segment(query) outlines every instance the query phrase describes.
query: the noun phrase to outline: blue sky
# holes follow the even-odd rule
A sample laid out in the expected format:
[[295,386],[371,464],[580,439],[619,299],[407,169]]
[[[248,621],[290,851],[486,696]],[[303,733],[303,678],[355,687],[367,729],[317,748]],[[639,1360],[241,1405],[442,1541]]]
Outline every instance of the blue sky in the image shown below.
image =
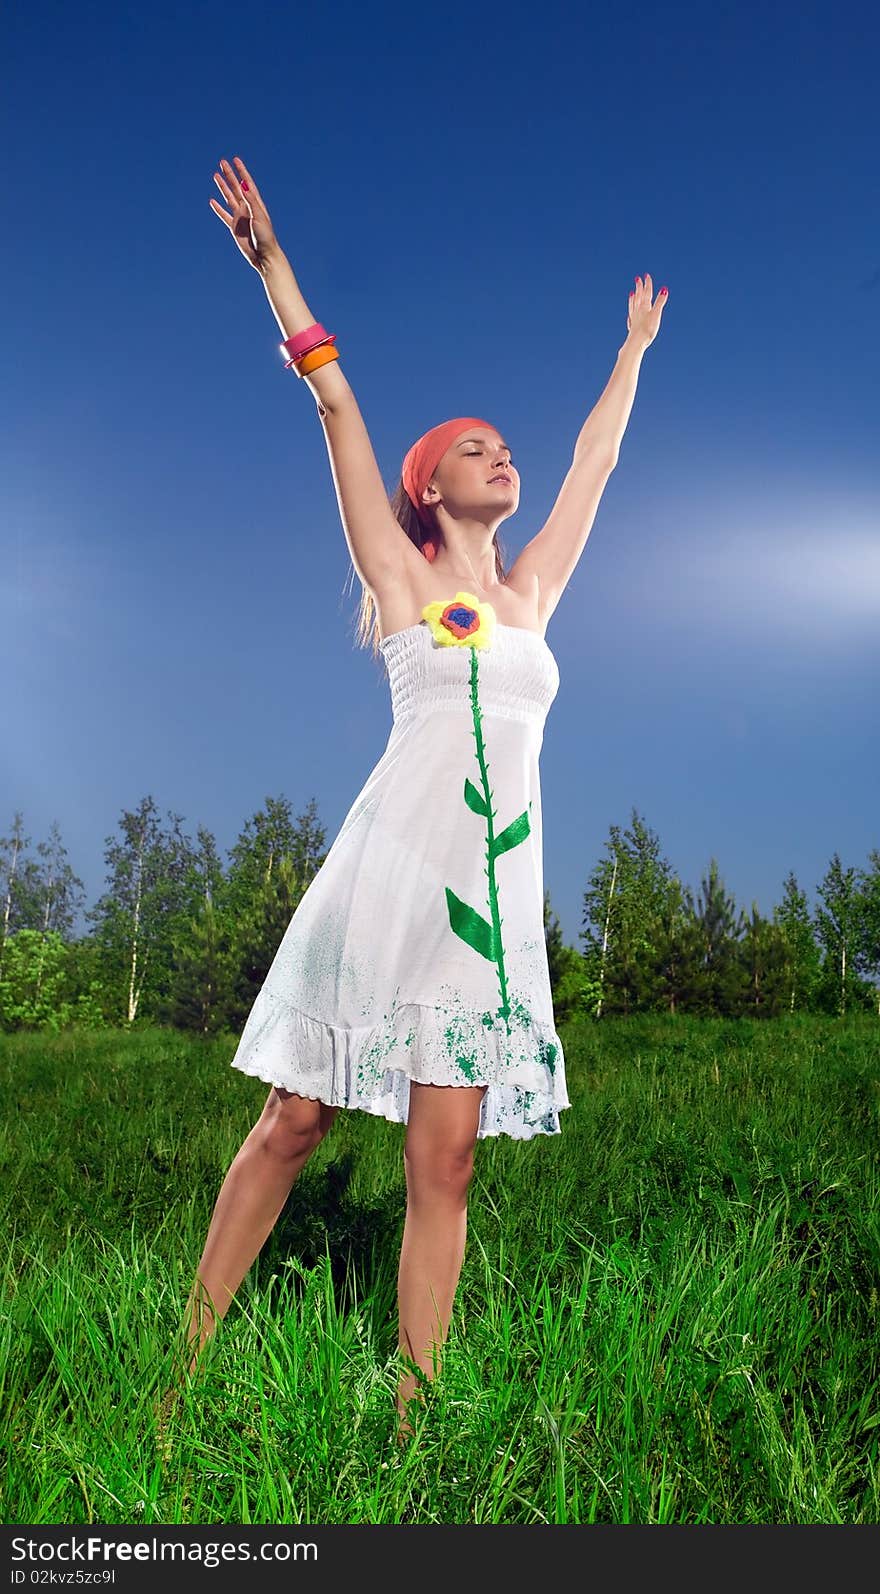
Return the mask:
[[216,835],[222,858],[266,795],[288,795],[296,814],[315,796],[329,844],[386,743],[392,723],[384,668],[352,642],[360,586],[350,564],[313,397],[281,363],[278,331],[262,287],[209,207],[219,156],[242,155],[258,181],[311,311],[337,334],[342,366],[358,398],[389,490],[411,441],[451,414],[483,415],[504,432],[522,474],[521,507],[500,533],[512,558],[545,520],[626,332],[627,296],[638,272],[671,290],[658,337],[644,358],[633,414],[584,554],[547,630],[562,676],[542,752],[545,882],[567,941],[577,945],[583,888],[613,824],[641,812],[677,874],[696,891],[713,855],[736,902],[770,915],[791,869],[811,901],[833,853],[857,868],[880,843],[878,811],[880,222],[874,102],[880,25],[867,6],[462,7],[388,6],[18,6],[6,13],[2,111],[7,176],[2,276],[6,378],[0,390],[0,607],[5,723],[0,749],[0,828],[20,809],[34,848],[56,818],[91,905],[105,886],[104,841],[144,795]]

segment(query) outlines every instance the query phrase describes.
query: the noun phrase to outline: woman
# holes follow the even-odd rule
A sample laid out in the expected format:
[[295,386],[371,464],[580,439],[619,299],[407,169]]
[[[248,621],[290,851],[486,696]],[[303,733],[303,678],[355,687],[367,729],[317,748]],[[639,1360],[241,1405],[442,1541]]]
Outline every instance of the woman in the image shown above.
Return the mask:
[[361,641],[370,634],[388,669],[394,721],[386,750],[353,804],[324,862],[299,903],[242,1033],[232,1065],[272,1085],[265,1107],[231,1165],[218,1197],[189,1304],[190,1368],[267,1238],[301,1169],[344,1105],[405,1123],[406,1212],[399,1271],[399,1350],[406,1370],[397,1392],[398,1439],[413,1433],[408,1404],[438,1370],[438,1351],[446,1339],[465,1247],[468,1190],[477,1138],[502,1132],[518,1139],[559,1132],[558,1112],[568,1106],[562,1047],[554,1027],[544,933],[539,750],[560,675],[543,633],[585,545],[631,410],[642,355],[657,334],[665,289],[653,307],[650,276],[629,295],[628,335],[608,385],[577,439],[573,462],[547,523],[506,572],[496,532],[519,504],[519,476],[508,445],[492,424],[460,416],[431,429],[410,448],[390,505],[357,402],[340,368],[334,335],[314,322],[251,175],[238,157],[213,176],[229,208],[209,201],[245,258],[259,273],[285,340],[282,351],[314,397],[326,439],[344,532],[362,586]]

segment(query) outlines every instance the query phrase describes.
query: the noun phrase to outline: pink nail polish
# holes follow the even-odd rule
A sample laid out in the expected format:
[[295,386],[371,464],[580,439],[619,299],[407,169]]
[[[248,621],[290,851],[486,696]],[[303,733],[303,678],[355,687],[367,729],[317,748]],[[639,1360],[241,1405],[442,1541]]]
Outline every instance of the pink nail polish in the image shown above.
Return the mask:
[[241,183],[241,187],[243,191],[249,191],[249,185],[246,179],[242,179]]

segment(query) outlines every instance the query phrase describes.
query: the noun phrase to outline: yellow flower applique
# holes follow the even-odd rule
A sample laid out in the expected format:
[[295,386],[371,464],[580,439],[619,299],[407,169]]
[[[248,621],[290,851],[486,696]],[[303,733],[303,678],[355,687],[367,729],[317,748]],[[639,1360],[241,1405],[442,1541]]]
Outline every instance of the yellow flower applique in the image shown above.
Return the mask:
[[493,606],[487,602],[481,602],[472,594],[459,590],[452,602],[433,601],[423,608],[421,618],[427,621],[437,644],[447,646],[467,646],[484,649],[490,646],[494,636],[496,618]]

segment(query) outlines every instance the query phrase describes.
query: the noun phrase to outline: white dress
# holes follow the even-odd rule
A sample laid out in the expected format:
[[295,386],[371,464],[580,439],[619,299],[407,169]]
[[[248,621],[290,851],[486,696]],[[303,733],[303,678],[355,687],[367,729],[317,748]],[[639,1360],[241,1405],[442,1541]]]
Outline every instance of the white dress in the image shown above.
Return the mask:
[[407,1123],[411,1081],[446,1086],[485,1085],[477,1138],[502,1134],[518,1139],[560,1132],[559,1111],[569,1106],[562,1045],[555,1029],[545,940],[541,803],[539,762],[546,716],[559,687],[559,667],[539,633],[498,623],[491,605],[460,592],[454,600],[426,605],[421,622],[385,637],[380,644],[390,683],[393,723],[387,744],[291,918],[241,1035],[231,1066],[300,1095]]

